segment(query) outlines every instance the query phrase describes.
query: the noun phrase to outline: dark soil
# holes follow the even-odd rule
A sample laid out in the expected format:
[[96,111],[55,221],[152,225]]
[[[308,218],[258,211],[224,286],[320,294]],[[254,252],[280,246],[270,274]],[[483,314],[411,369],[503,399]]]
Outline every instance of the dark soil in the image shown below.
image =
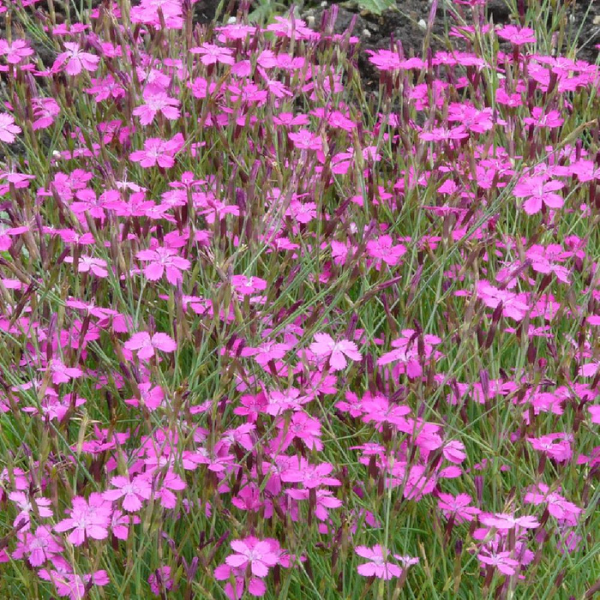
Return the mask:
[[[360,56],[359,67],[368,86],[376,85],[378,75],[369,62],[365,50],[372,49],[390,48],[392,40],[400,41],[407,57],[412,55],[421,56],[431,4],[429,0],[397,0],[397,10],[388,12],[380,17],[362,10],[351,2],[330,0],[302,11],[302,17],[315,29],[319,29],[323,12],[335,4],[338,8],[338,15],[335,28],[336,33],[344,32],[356,14],[357,20],[352,33],[360,38],[362,51]],[[599,52],[595,45],[600,43],[600,0],[579,0],[570,17],[570,39],[574,39],[577,34],[578,58],[594,64]],[[449,11],[445,10],[445,0],[439,0],[430,43],[432,50],[446,49],[443,42],[446,32],[454,24]],[[505,0],[489,0],[486,4],[486,17],[497,25],[518,22]],[[460,40],[453,38],[453,48],[460,48]],[[539,0],[525,0],[525,2],[536,2]]]

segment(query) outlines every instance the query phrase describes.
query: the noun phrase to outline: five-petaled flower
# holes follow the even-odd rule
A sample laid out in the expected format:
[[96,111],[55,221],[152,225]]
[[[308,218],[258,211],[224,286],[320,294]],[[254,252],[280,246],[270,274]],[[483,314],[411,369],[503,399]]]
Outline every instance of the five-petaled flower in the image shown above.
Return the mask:
[[388,559],[393,558],[401,562],[403,566],[409,566],[418,562],[419,558],[412,558],[390,553],[387,549],[380,545],[376,545],[371,548],[364,546],[359,546],[355,548],[356,554],[369,561],[358,566],[357,570],[360,575],[387,580],[400,577],[404,569],[393,563]]
[[79,44],[72,42],[65,42],[64,44],[66,51],[58,55],[53,66],[53,71],[58,70],[66,62],[65,72],[70,75],[74,76],[80,74],[82,70],[93,71],[97,70],[100,61],[99,57],[87,52],[81,51]]
[[89,500],[79,496],[75,496],[72,501],[72,508],[68,510],[69,517],[61,521],[54,526],[54,530],[60,533],[72,530],[67,539],[74,545],[78,546],[82,544],[89,538],[97,540],[105,539],[108,535],[108,529],[110,522],[112,511],[111,503],[103,499],[101,494],[95,492],[90,495]]
[[148,500],[152,494],[152,487],[150,482],[147,477],[140,475],[130,480],[126,477],[122,476],[116,476],[111,479],[111,484],[116,488],[108,490],[103,493],[103,497],[112,502],[122,499],[122,508],[129,512],[134,512],[140,510],[143,505],[143,501]]
[[174,166],[175,162],[175,155],[180,151],[184,144],[184,139],[182,134],[178,133],[170,140],[164,140],[160,138],[149,138],[144,141],[144,150],[135,151],[130,154],[129,158],[134,162],[139,162],[143,168],[149,168],[157,165],[162,168],[169,168]]
[[315,336],[315,340],[310,346],[311,352],[318,356],[329,357],[329,363],[331,371],[338,371],[344,369],[347,365],[347,358],[353,361],[360,361],[362,357],[355,343],[348,340],[343,340],[336,342],[329,334],[317,333]]
[[12,115],[5,113],[0,113],[0,140],[7,143],[11,143],[15,141],[15,136],[21,132],[21,128],[14,124],[14,118]]
[[168,282],[172,285],[177,285],[182,279],[182,271],[189,270],[191,265],[190,261],[178,255],[177,250],[167,247],[160,246],[153,249],[142,250],[137,253],[137,258],[148,263],[143,270],[144,275],[151,281],[156,281],[160,279],[165,275]]
[[138,358],[142,360],[146,360],[154,356],[156,350],[160,350],[167,353],[175,352],[177,346],[176,342],[165,333],[156,333],[151,336],[149,332],[140,332],[135,334],[125,343],[124,348],[130,351],[137,351]]

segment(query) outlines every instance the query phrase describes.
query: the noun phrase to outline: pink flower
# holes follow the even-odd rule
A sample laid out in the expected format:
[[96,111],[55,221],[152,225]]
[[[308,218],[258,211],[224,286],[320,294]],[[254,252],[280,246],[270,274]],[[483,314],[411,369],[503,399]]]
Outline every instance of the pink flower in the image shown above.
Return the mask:
[[572,450],[571,445],[572,435],[563,433],[553,433],[555,434],[544,435],[537,438],[533,437],[526,438],[535,450],[543,453],[558,462],[565,462],[571,459],[572,455]]
[[320,136],[305,129],[301,129],[296,132],[292,132],[288,133],[288,136],[296,148],[304,150],[322,150],[322,141]]
[[47,368],[52,372],[52,382],[56,385],[62,383],[66,383],[73,379],[79,378],[83,375],[83,371],[76,367],[67,367],[59,358],[53,358]]
[[600,424],[600,405],[596,405],[594,406],[589,406],[588,409],[590,413],[591,417],[591,422],[594,424]]
[[147,382],[138,384],[138,388],[140,392],[140,399],[134,398],[130,398],[123,401],[128,405],[135,407],[141,406],[145,407],[148,411],[153,411],[159,408],[163,403],[165,396],[163,389],[159,386],[153,386],[151,383]]
[[556,491],[551,491],[547,484],[539,483],[528,491],[524,498],[524,503],[537,505],[542,504],[547,504],[548,512],[560,522],[572,526],[576,526],[580,515],[584,510],[568,501]]
[[155,349],[168,353],[176,351],[177,346],[176,342],[165,333],[156,333],[151,337],[148,332],[140,332],[133,335],[130,339],[124,346],[128,351],[137,350],[139,359],[145,360],[151,358],[155,353]]
[[35,533],[29,533],[19,534],[19,542],[16,549],[12,554],[12,558],[19,559],[29,554],[28,561],[34,567],[39,567],[56,555],[62,552],[63,548],[52,533],[50,527],[46,526],[41,526],[36,529]]
[[540,523],[535,517],[531,516],[516,517],[512,514],[500,513],[494,514],[482,514],[480,517],[480,522],[488,527],[493,527],[500,530],[509,530],[514,528],[517,526],[529,529],[534,529],[539,527]]
[[[153,26],[157,29],[161,29],[163,21],[167,29],[182,29],[184,21],[182,17],[183,13],[181,0],[142,0],[140,4],[131,8],[131,21],[134,23],[142,23]],[[162,22],[159,13],[159,8],[162,13],[163,20]]]
[[117,509],[112,513],[110,528],[115,538],[122,540],[127,540],[129,531],[129,525],[133,523],[139,523],[140,521],[139,517],[134,515],[132,516],[123,514],[121,510]]
[[171,590],[174,584],[174,580],[171,576],[171,568],[168,566],[162,566],[149,576],[148,581],[151,590],[154,595],[160,596]]
[[536,39],[534,30],[527,28],[522,28],[512,25],[506,25],[501,29],[496,31],[498,36],[509,41],[514,45],[519,46],[528,43],[535,43]]
[[254,276],[248,277],[244,275],[235,275],[231,277],[231,284],[236,292],[243,296],[255,294],[253,293],[266,290],[267,286],[267,282],[263,279]]
[[30,525],[30,513],[34,512],[33,503],[36,505],[37,513],[40,517],[52,517],[53,513],[50,507],[52,503],[50,499],[41,497],[30,499],[30,497],[23,492],[17,491],[9,493],[9,499],[16,504],[20,511],[14,522],[14,526],[19,528],[19,531],[23,532],[28,530]]
[[277,360],[283,358],[289,348],[289,344],[277,343],[273,341],[268,341],[258,347],[244,347],[240,356],[247,357],[253,356],[257,363],[265,367],[271,360]]
[[363,546],[359,546],[355,548],[355,553],[369,561],[358,566],[357,570],[360,575],[371,577],[376,577],[380,579],[387,580],[401,576],[403,571],[398,565],[392,563],[387,560],[391,557],[402,562],[403,566],[408,566],[419,562],[419,558],[412,558],[390,553],[385,548],[380,545],[376,545],[371,548]]
[[288,483],[302,483],[306,489],[316,488],[322,486],[340,486],[342,482],[335,478],[327,476],[333,471],[333,465],[326,463],[321,463],[316,465],[312,465],[302,458],[297,466],[291,466],[285,471],[281,473],[281,481]]
[[513,195],[518,198],[527,198],[523,203],[523,208],[528,215],[537,214],[542,208],[542,204],[552,209],[558,209],[562,207],[564,203],[564,199],[559,194],[553,193],[565,186],[562,182],[554,180],[546,181],[546,178],[542,176],[524,177],[518,182],[513,191]]
[[0,55],[5,56],[8,63],[13,65],[17,64],[29,56],[33,55],[34,51],[26,40],[22,39],[16,39],[11,44],[7,41],[1,38],[0,43]]
[[53,123],[57,115],[60,114],[60,108],[56,101],[52,98],[37,97],[32,99],[32,103],[34,118],[32,125],[34,131],[50,127]]
[[89,574],[78,575],[73,573],[71,565],[64,559],[61,556],[51,557],[51,562],[54,567],[52,570],[42,569],[37,572],[40,578],[53,583],[59,596],[67,597],[71,600],[83,600],[86,590],[91,588],[91,584],[99,586],[106,586],[110,581],[107,574],[104,570]]
[[578,372],[579,375],[585,377],[595,377],[600,371],[600,360],[596,362],[592,362],[585,364],[583,364],[580,368]]
[[321,425],[319,420],[308,415],[304,412],[297,412],[293,414],[289,423],[282,419],[277,423],[277,427],[282,430],[282,433],[287,432],[281,444],[280,451],[284,451],[292,442],[296,438],[302,441],[309,449],[313,449],[319,451],[323,450],[323,444],[321,441]]
[[0,140],[7,143],[11,143],[15,141],[15,136],[21,132],[21,128],[14,124],[14,118],[12,115],[5,113],[0,113]]
[[223,47],[208,43],[205,43],[198,47],[194,47],[190,49],[190,54],[200,54],[202,64],[209,65],[218,63],[232,65],[235,63],[235,58],[232,56],[233,52],[230,48]]
[[430,131],[424,131],[419,134],[419,138],[425,141],[435,142],[439,141],[462,140],[470,136],[463,126],[457,126],[459,127],[449,129],[444,127],[438,127],[434,128]]
[[60,533],[70,530],[74,530],[69,534],[68,539],[73,545],[78,546],[84,543],[88,537],[93,539],[100,540],[105,539],[108,535],[108,529],[110,522],[112,512],[112,508],[111,504],[103,499],[101,494],[97,493],[92,493],[89,498],[89,503],[84,498],[77,496],[72,499],[72,509],[68,510],[69,518],[62,520],[53,528]]
[[167,168],[173,167],[175,163],[174,157],[184,145],[184,139],[182,134],[178,133],[170,140],[164,140],[160,138],[149,138],[144,141],[144,150],[135,151],[130,154],[129,158],[134,162],[139,162],[143,168],[149,168],[158,164],[159,167]]
[[149,88],[145,88],[143,96],[146,103],[134,109],[133,114],[140,117],[141,124],[145,126],[152,123],[158,111],[167,119],[172,120],[179,118],[180,114],[179,106],[180,101],[167,95],[165,91]]
[[456,523],[461,523],[466,521],[470,522],[481,512],[478,508],[470,506],[472,499],[468,494],[459,494],[455,497],[450,494],[441,493],[438,497],[438,506],[442,511],[446,519],[453,515]]
[[344,369],[347,365],[346,357],[351,360],[356,361],[360,361],[362,357],[355,343],[348,340],[342,340],[336,343],[331,336],[327,334],[317,333],[315,336],[315,341],[310,345],[310,349],[316,356],[325,356],[329,357],[329,362],[331,371],[338,371]]
[[366,249],[369,256],[379,259],[388,265],[393,266],[397,265],[400,261],[400,259],[407,251],[406,247],[401,244],[393,245],[392,237],[388,235],[384,235],[374,240],[370,240],[367,244]]
[[177,503],[177,496],[172,491],[180,491],[185,489],[186,485],[185,481],[172,471],[168,471],[164,476],[159,476],[155,481],[155,496],[160,502],[161,506],[171,509],[175,508]]
[[522,321],[529,309],[528,305],[524,300],[523,294],[517,294],[496,288],[483,279],[482,281],[477,282],[477,297],[482,300],[485,305],[494,309],[502,303],[502,315],[513,319],[517,321]]
[[527,117],[523,119],[523,122],[527,124],[539,127],[552,128],[560,127],[564,122],[560,112],[556,110],[549,111],[548,113],[545,113],[543,108],[539,107],[534,107],[532,110],[532,117]]
[[243,540],[238,540],[231,542],[231,547],[236,553],[228,556],[225,563],[217,567],[214,572],[214,578],[220,581],[233,579],[235,587],[230,582],[225,585],[225,592],[230,600],[238,600],[243,597],[245,582],[249,594],[256,597],[262,597],[266,591],[266,585],[262,578],[266,576],[270,568],[279,565],[287,569],[290,564],[290,556],[283,550],[275,539],[266,539],[261,541],[251,535]]
[[263,577],[267,576],[269,569],[279,563],[279,557],[272,551],[271,544],[267,541],[261,541],[251,535],[243,540],[235,540],[231,542],[231,547],[236,553],[231,555],[226,558],[226,564],[232,567],[243,569],[249,566],[253,575],[257,577]]
[[68,74],[74,76],[80,74],[83,68],[88,71],[93,71],[97,70],[99,64],[100,58],[94,55],[80,50],[79,44],[71,42],[65,42],[64,45],[68,50],[58,55],[51,69],[56,70],[62,66],[65,62],[67,63],[65,69]]
[[153,249],[143,250],[138,252],[136,256],[140,260],[149,262],[143,270],[145,276],[152,281],[156,281],[162,278],[165,273],[168,282],[172,285],[177,285],[182,279],[182,271],[189,270],[191,265],[190,261],[179,256],[176,250],[166,247],[159,247]]
[[504,552],[494,553],[489,550],[485,550],[477,556],[481,563],[496,567],[502,573],[508,575],[514,575],[516,572],[516,568],[520,566],[520,563],[512,558],[510,552]]
[[131,481],[126,477],[122,476],[116,476],[111,479],[111,484],[118,489],[109,490],[103,493],[103,497],[111,502],[123,498],[122,507],[129,512],[136,512],[142,508],[144,500],[148,500],[152,494],[152,488],[150,483],[146,477],[141,475],[133,478]]
[[93,86],[84,90],[87,94],[95,95],[95,102],[98,103],[106,100],[111,97],[115,99],[125,97],[127,93],[124,87],[119,82],[115,80],[113,74],[108,74],[105,78],[91,78]]
[[[90,272],[100,278],[106,278],[108,275],[107,264],[105,260],[85,255],[79,257],[77,268],[78,272],[82,273],[86,273]],[[64,260],[65,263],[72,264],[75,259],[71,256],[67,256]]]

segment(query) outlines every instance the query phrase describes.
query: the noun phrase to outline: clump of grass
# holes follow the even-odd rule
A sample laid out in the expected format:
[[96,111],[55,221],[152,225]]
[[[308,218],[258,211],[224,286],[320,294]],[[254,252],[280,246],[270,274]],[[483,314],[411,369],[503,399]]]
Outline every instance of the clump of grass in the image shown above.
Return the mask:
[[[357,37],[333,34],[334,11],[324,18],[325,30],[315,32],[293,14],[274,16],[263,26],[249,24],[246,4],[227,25],[193,26],[193,1],[119,1],[92,7],[83,2],[61,14],[52,3],[18,2],[6,9],[7,38],[0,45],[5,101],[0,114],[0,252],[0,367],[1,591],[3,597],[322,598],[591,598],[598,589],[598,469],[600,281],[598,67],[557,53],[567,36],[563,6],[549,23],[517,2],[514,25],[493,28],[475,0],[448,8],[457,24],[449,33],[466,47],[407,59],[400,46],[368,54],[380,73],[379,94],[364,94],[357,65]],[[54,52],[46,65],[31,46],[31,39]]]

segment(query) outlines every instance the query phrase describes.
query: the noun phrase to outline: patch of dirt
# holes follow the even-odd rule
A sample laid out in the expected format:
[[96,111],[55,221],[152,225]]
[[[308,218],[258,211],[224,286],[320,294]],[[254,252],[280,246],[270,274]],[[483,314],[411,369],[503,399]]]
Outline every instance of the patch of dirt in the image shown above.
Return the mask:
[[[359,37],[361,41],[361,51],[358,66],[368,87],[376,87],[378,79],[378,73],[368,61],[367,49],[375,49],[390,48],[392,40],[401,42],[406,57],[421,56],[431,8],[431,0],[397,0],[397,10],[389,11],[379,17],[361,9],[356,2],[329,0],[311,8],[306,9],[300,14],[312,28],[319,30],[323,12],[335,4],[338,8],[338,16],[335,27],[335,33],[343,33],[351,23],[352,18],[356,15],[357,19],[352,34]],[[570,38],[574,38],[580,27],[577,57],[594,64],[599,52],[595,45],[600,43],[600,0],[579,0],[570,16]],[[446,48],[443,42],[446,33],[454,24],[451,13],[446,9],[447,1],[439,0],[438,7],[432,29],[431,47],[434,52]],[[507,0],[488,0],[485,7],[487,20],[492,20],[497,25],[512,23],[518,24],[517,15],[512,15]],[[453,38],[453,48],[464,49],[459,39]]]
[[580,26],[581,28],[578,43],[579,50],[578,57],[591,63],[595,62],[599,54],[600,50],[594,46],[600,44],[600,1],[596,0],[580,0],[577,4],[574,14],[574,23],[575,33]]

